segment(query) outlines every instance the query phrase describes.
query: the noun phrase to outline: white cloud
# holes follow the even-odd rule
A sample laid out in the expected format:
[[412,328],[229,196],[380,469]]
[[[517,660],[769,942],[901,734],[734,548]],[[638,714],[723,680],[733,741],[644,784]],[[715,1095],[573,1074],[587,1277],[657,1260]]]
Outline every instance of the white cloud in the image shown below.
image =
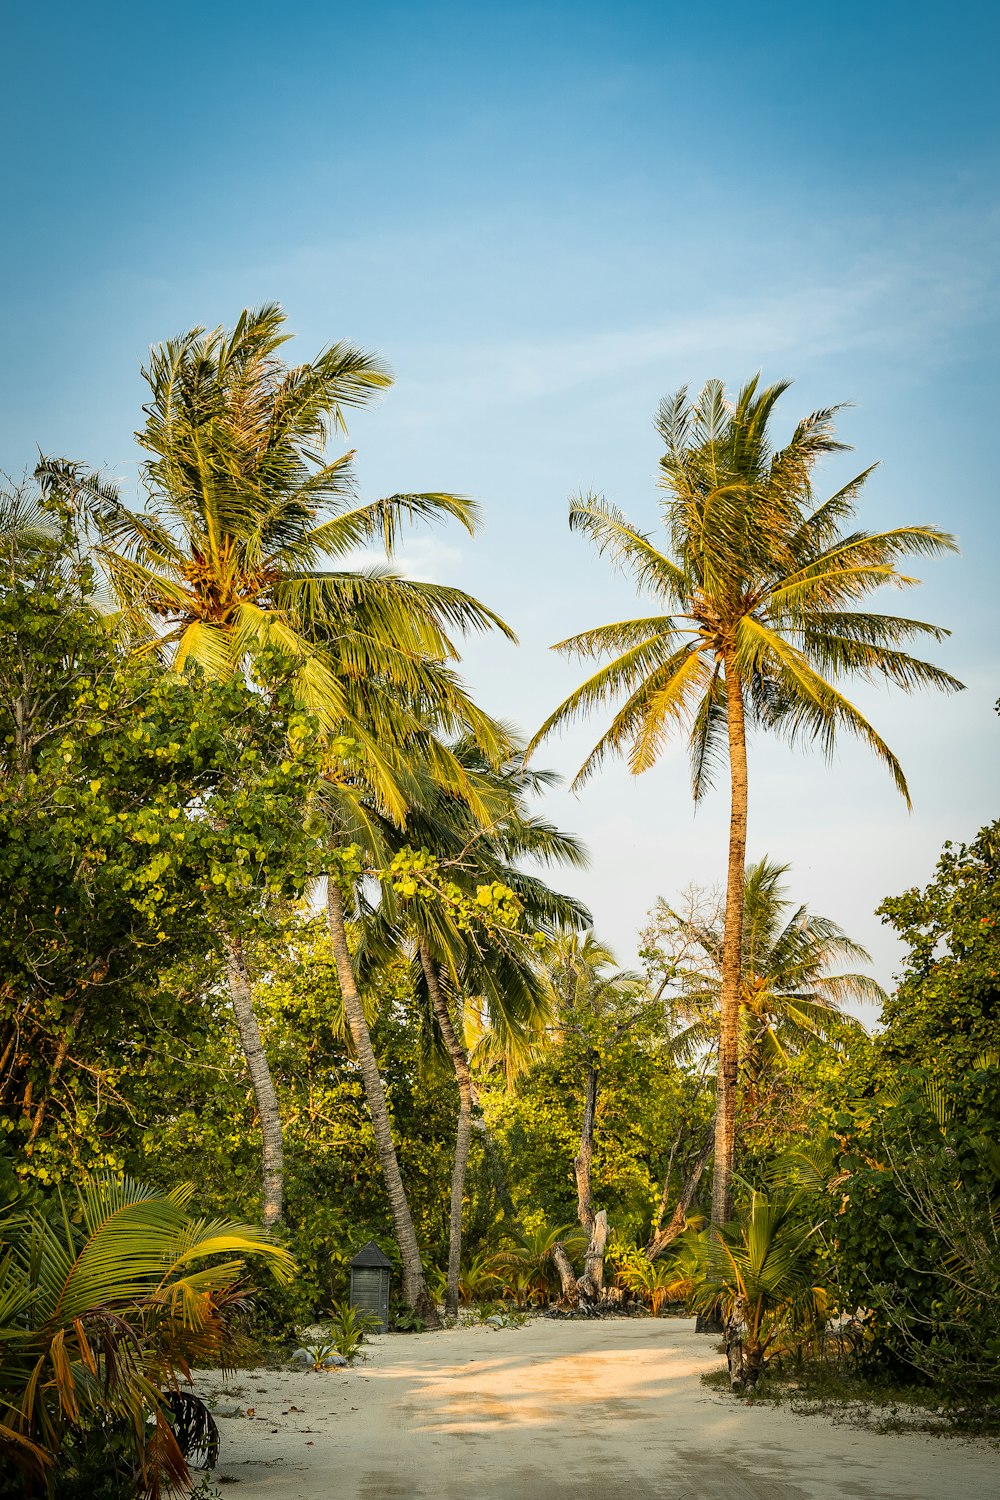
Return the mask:
[[474,345],[423,346],[415,370],[405,370],[406,422],[412,426],[449,424],[471,412],[527,404],[600,382],[609,393],[649,370],[675,366],[714,369],[719,365],[772,366],[790,360],[800,372],[803,364],[849,352],[905,355],[909,351],[950,340],[973,320],[981,320],[995,299],[992,257],[974,243],[961,256],[946,248],[936,253],[925,245],[910,259],[870,254],[822,280],[796,278],[777,262],[768,287],[696,298],[689,314],[664,322],[611,329],[588,336],[476,341]]
[[409,579],[438,583],[450,583],[461,570],[463,554],[461,549],[432,536],[411,536],[405,538],[400,548],[388,564],[384,551],[372,548],[362,550],[345,560],[345,567],[390,566],[394,571]]

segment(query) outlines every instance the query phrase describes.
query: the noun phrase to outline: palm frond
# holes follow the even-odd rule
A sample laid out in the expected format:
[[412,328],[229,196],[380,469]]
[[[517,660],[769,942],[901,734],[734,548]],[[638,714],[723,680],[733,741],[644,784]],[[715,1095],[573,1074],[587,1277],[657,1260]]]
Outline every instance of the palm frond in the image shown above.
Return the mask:
[[614,564],[630,572],[635,579],[637,586],[671,602],[683,601],[688,591],[688,581],[680,568],[653,545],[649,536],[630,525],[622,512],[599,497],[589,496],[571,501],[569,520],[571,530],[580,531],[594,542],[600,554],[609,554]]

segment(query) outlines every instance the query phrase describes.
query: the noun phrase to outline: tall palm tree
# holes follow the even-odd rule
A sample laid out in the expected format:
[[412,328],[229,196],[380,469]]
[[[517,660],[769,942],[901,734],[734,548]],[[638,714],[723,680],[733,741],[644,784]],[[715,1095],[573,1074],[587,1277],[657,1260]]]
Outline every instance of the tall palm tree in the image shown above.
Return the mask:
[[[364,765],[364,783],[388,814],[401,819],[407,806],[409,766],[418,753],[430,754],[439,776],[455,771],[444,746],[429,746],[428,719],[452,733],[471,733],[492,753],[504,753],[507,737],[473,702],[450,666],[457,656],[452,632],[495,627],[510,635],[500,618],[458,589],[407,580],[391,570],[357,563],[358,548],[380,539],[389,555],[406,520],[455,518],[471,532],[478,514],[472,501],[443,492],[398,495],[356,504],[350,451],[328,461],[323,452],[329,436],[345,431],[345,410],[366,405],[391,379],[373,356],[338,342],[309,362],[290,368],[278,353],[287,339],[282,310],[274,304],[241,315],[233,331],[196,329],[154,349],[144,374],[150,389],[145,426],[136,436],[149,456],[142,470],[148,502],[139,512],[125,505],[115,489],[74,465],[49,460],[38,466],[43,488],[71,496],[90,518],[96,558],[119,608],[119,626],[138,649],[153,653],[177,671],[193,663],[212,677],[253,670],[261,660],[290,681],[299,704]],[[281,1120],[236,934],[222,934],[234,1012],[255,1093],[264,1139],[265,1222],[274,1222],[281,1214]],[[361,1055],[372,1052],[362,1009],[345,993],[345,1008]],[[347,951],[343,930],[334,939]]]
[[825,1289],[815,1285],[817,1241],[823,1224],[815,1221],[815,1200],[803,1191],[754,1192],[744,1213],[721,1230],[714,1243],[698,1250],[706,1274],[693,1299],[704,1313],[722,1305],[726,1329],[726,1351],[732,1390],[753,1390],[767,1361],[768,1352],[788,1334],[801,1340],[823,1331],[828,1301]]
[[883,585],[906,588],[918,581],[898,571],[897,560],[910,553],[933,556],[955,549],[953,538],[930,526],[905,526],[877,534],[847,529],[870,468],[819,504],[812,479],[819,459],[845,448],[834,438],[835,407],[800,420],[784,447],[774,446],[768,424],[787,381],[761,389],[756,376],[729,402],[720,381],[710,381],[693,401],[684,387],[661,404],[655,426],[667,449],[660,461],[664,548],[602,498],[582,497],[571,502],[569,526],[587,536],[657,602],[662,612],[590,629],[561,642],[555,649],[585,657],[612,656],[547,718],[528,751],[557,726],[624,695],[624,701],[575,778],[578,786],[611,754],[625,754],[633,774],[649,769],[675,734],[688,735],[694,799],[703,797],[720,762],[728,761],[731,799],[718,1070],[713,1213],[717,1224],[728,1220],[735,1137],[743,903],[748,791],[746,739],[747,725],[775,731],[790,741],[815,740],[829,755],[840,731],[856,735],[884,762],[909,806],[903,769],[885,742],[838,685],[845,676],[887,680],[908,691],[927,686],[953,691],[962,685],[955,678],[902,648],[923,636],[939,641],[946,632],[930,624],[855,607]]
[[197,329],[155,348],[143,373],[152,393],[138,441],[150,456],[141,470],[148,501],[140,512],[125,506],[115,488],[73,465],[47,459],[38,468],[43,488],[74,488],[96,530],[93,551],[119,607],[121,623],[138,643],[179,670],[191,661],[218,678],[245,669],[265,652],[280,661],[302,705],[337,735],[351,731],[379,764],[369,696],[357,697],[373,674],[414,695],[425,693],[464,722],[469,715],[489,736],[495,731],[444,665],[458,658],[450,631],[497,628],[511,634],[499,617],[459,589],[405,579],[388,569],[358,563],[357,551],[374,540],[391,555],[404,521],[456,519],[472,533],[479,515],[474,501],[444,492],[401,494],[357,504],[351,451],[327,461],[323,451],[330,436],[345,431],[345,408],[365,406],[392,378],[374,357],[341,342],[300,366],[288,367],[277,352],[288,339],[282,309],[272,304],[241,315],[233,331]]
[[[870,955],[832,920],[810,913],[804,905],[793,908],[783,881],[790,867],[764,859],[746,869],[740,987],[740,1070],[745,1083],[754,1088],[814,1039],[839,1047],[864,1030],[859,1022],[840,1008],[850,999],[883,1003],[887,995],[873,978],[858,972],[828,972],[838,962],[870,962]],[[686,1020],[671,1045],[679,1055],[690,1055],[717,1044],[725,928],[710,914],[706,920],[673,914],[679,939],[704,961],[678,969],[676,1009]]]
[[[415,719],[411,733],[384,741],[385,759],[409,799],[410,819],[387,805],[379,790],[385,779],[381,771],[373,779],[366,756],[350,753],[332,756],[325,782],[319,790],[336,856],[327,881],[327,908],[331,940],[345,1012],[362,1075],[403,1266],[403,1292],[411,1306],[433,1327],[438,1314],[427,1288],[422,1260],[393,1141],[388,1105],[360,996],[359,963],[377,964],[398,942],[396,906],[389,869],[393,852],[408,842],[416,812],[441,794],[463,799],[473,817],[488,825],[496,810],[496,801],[477,775],[469,773],[458,754],[426,726],[433,704],[424,703],[422,719]],[[382,930],[373,936],[364,877],[380,882],[383,894]],[[368,917],[367,952],[353,954],[349,926]],[[483,753],[482,738],[472,737],[479,753]]]

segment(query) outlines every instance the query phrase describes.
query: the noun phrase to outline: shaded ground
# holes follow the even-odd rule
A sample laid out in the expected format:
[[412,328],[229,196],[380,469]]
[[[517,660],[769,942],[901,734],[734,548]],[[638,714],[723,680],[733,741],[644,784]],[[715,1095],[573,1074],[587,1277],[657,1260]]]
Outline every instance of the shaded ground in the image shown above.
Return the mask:
[[538,1320],[521,1329],[468,1328],[436,1334],[386,1336],[370,1343],[368,1361],[344,1373],[244,1372],[224,1383],[218,1375],[201,1375],[197,1388],[217,1395],[223,1456],[216,1477],[239,1500],[483,1500],[946,1500],[1000,1500],[1000,1457],[984,1445],[914,1434],[880,1435],[762,1405],[749,1405],[706,1391],[698,1375],[721,1364],[711,1340],[694,1333],[692,1321],[671,1319],[560,1323]]

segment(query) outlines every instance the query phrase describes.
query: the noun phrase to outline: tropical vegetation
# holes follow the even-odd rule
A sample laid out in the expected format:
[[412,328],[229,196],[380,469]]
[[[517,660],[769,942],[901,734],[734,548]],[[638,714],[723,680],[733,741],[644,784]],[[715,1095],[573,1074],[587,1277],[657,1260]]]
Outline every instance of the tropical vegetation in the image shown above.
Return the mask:
[[[301,1352],[318,1369],[357,1352],[366,1326],[350,1299],[350,1258],[373,1238],[391,1259],[392,1323],[401,1333],[471,1316],[510,1327],[531,1313],[720,1317],[735,1391],[753,1390],[786,1360],[848,1359],[860,1378],[889,1369],[963,1410],[995,1415],[1000,1397],[1000,1169],[994,1137],[1000,1098],[1000,832],[946,847],[929,884],[886,899],[879,912],[906,948],[898,988],[888,996],[869,975],[869,954],[833,919],[813,912],[804,880],[774,853],[747,860],[748,729],[833,748],[840,731],[861,736],[909,796],[899,759],[841,688],[846,677],[951,691],[961,684],[909,648],[943,629],[867,607],[881,585],[913,586],[900,560],[951,551],[952,539],[931,525],[854,530],[867,470],[819,501],[816,465],[841,449],[828,408],[777,436],[779,385],[681,392],[660,408],[663,543],[595,496],[574,500],[569,519],[654,600],[642,616],[569,636],[559,649],[607,660],[526,740],[482,707],[460,674],[459,648],[469,632],[513,632],[492,609],[457,587],[413,581],[394,562],[405,526],[441,520],[476,532],[476,504],[445,490],[359,499],[350,453],[327,447],[391,380],[380,359],[341,342],[291,365],[282,311],[266,305],[224,330],[196,329],[151,351],[140,431],[142,496],[127,498],[83,461],[50,458],[0,494],[0,1447],[3,1496],[190,1493],[193,1465],[213,1462],[218,1434],[191,1381],[193,1366]],[[635,919],[637,965],[621,967],[573,886],[588,851],[545,810],[556,775],[536,764],[537,747],[565,722],[615,703],[613,717],[576,781],[619,752],[638,774],[686,732],[697,800],[727,771],[732,822],[718,891],[696,889],[676,870]]]
[[661,403],[655,427],[666,448],[659,463],[666,550],[603,498],[583,495],[570,504],[570,523],[650,596],[660,612],[589,629],[561,641],[556,649],[583,657],[611,657],[546,718],[530,749],[561,724],[623,698],[607,728],[576,775],[583,784],[610,754],[625,754],[632,773],[648,771],[672,737],[685,734],[691,758],[692,791],[696,802],[707,793],[721,764],[728,764],[731,808],[722,953],[717,1079],[713,1218],[720,1225],[730,1218],[739,1063],[740,993],[748,806],[747,728],[772,730],[793,743],[811,739],[830,755],[841,732],[859,737],[887,767],[898,790],[909,803],[906,779],[896,755],[837,685],[846,676],[886,680],[906,691],[929,687],[951,691],[962,686],[952,675],[903,649],[915,640],[940,640],[947,632],[932,624],[855,607],[885,585],[907,588],[917,581],[896,566],[908,553],[931,557],[956,547],[953,539],[933,525],[904,526],[880,533],[849,530],[871,467],[819,502],[813,476],[819,459],[846,448],[834,435],[835,406],[803,417],[782,446],[769,425],[787,381],[763,388],[754,376],[730,403],[720,380],[709,381],[693,401],[685,387]]

